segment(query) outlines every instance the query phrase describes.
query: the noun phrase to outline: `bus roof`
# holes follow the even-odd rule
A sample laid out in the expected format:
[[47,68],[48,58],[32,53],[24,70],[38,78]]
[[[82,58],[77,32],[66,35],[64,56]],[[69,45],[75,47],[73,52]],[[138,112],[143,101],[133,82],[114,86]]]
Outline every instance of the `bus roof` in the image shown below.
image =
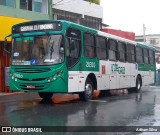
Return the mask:
[[150,49],[155,51],[156,49],[156,48],[150,45],[138,42],[136,43],[138,47],[139,46],[149,49]]

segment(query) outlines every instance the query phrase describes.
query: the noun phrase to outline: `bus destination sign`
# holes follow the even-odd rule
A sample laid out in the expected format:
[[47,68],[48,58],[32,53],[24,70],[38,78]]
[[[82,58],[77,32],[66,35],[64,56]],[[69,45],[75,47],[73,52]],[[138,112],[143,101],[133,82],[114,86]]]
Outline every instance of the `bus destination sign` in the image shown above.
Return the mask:
[[61,23],[54,22],[56,23],[41,23],[43,24],[39,23],[37,23],[27,24],[27,22],[25,26],[24,24],[22,25],[14,26],[12,30],[13,33],[26,32],[36,31],[51,30],[61,30]]
[[31,31],[42,30],[46,30],[47,28],[47,30],[51,29],[55,29],[54,28],[53,24],[43,24],[41,25],[36,25],[28,26],[24,26],[20,27],[20,31],[22,32],[27,31]]

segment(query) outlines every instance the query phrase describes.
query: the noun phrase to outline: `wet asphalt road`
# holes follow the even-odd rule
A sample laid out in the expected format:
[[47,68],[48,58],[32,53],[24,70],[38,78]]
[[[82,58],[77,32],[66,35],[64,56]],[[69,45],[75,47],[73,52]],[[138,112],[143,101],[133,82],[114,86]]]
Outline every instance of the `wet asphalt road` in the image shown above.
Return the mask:
[[[160,87],[149,86],[151,87],[143,87],[141,93],[121,94],[114,96],[109,96],[102,98],[98,98],[94,100],[88,102],[84,102],[77,100],[63,103],[59,104],[53,104],[52,101],[48,102],[44,101],[39,98],[38,94],[34,93],[25,93],[16,95],[0,96],[0,126],[61,126],[160,126]],[[138,134],[143,135],[156,135],[160,134],[155,132],[151,133],[152,132],[146,133],[148,132],[138,133],[104,133],[106,132],[101,133],[95,132],[94,133],[88,132],[90,133],[85,133],[86,135],[90,134],[101,135],[121,135],[125,134],[130,135]],[[81,132],[77,133],[73,132],[74,133],[49,133],[59,135],[82,134]],[[42,133],[45,134],[50,134],[48,133]],[[28,133],[29,135],[32,133]]]

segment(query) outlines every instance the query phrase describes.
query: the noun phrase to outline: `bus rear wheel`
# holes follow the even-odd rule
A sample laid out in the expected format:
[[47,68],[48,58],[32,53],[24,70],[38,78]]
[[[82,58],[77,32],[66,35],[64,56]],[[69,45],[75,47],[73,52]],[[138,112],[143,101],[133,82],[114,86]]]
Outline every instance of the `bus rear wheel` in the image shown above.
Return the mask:
[[41,98],[46,99],[51,99],[53,95],[53,93],[51,92],[40,92],[38,93]]
[[85,91],[80,93],[79,94],[80,100],[85,101],[91,100],[93,96],[93,91],[94,89],[92,81],[88,78],[86,81],[85,86]]
[[141,91],[142,83],[141,77],[139,76],[137,76],[136,81],[136,87],[128,89],[129,93],[136,92],[137,92],[137,93]]
[[140,92],[141,90],[142,84],[140,76],[137,76],[136,83],[135,92]]

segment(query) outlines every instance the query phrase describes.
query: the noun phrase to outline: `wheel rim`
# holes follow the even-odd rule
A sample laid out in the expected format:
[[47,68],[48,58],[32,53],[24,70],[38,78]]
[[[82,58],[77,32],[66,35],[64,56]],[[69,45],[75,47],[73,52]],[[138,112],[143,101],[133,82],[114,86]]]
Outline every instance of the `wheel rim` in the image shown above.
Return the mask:
[[138,91],[141,87],[141,84],[139,80],[138,79],[137,86]]
[[90,96],[92,93],[92,85],[90,84],[86,84],[85,88],[85,92],[87,96]]

